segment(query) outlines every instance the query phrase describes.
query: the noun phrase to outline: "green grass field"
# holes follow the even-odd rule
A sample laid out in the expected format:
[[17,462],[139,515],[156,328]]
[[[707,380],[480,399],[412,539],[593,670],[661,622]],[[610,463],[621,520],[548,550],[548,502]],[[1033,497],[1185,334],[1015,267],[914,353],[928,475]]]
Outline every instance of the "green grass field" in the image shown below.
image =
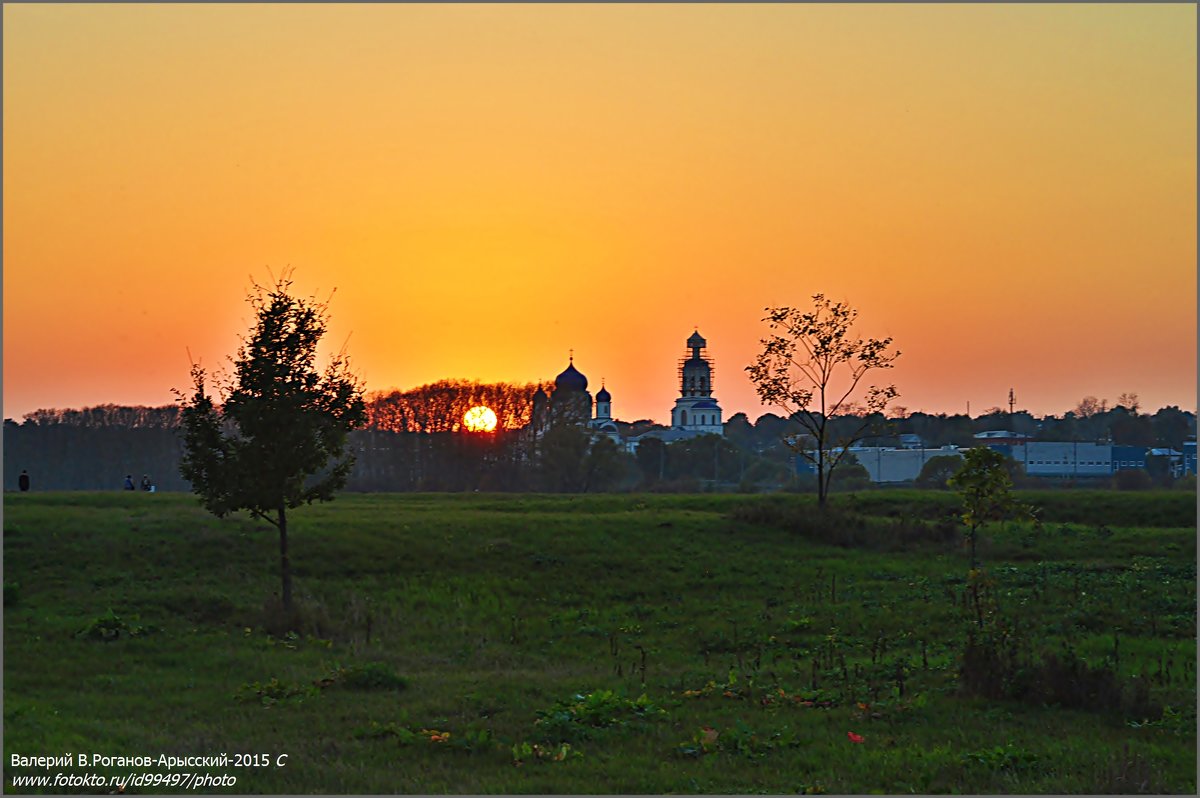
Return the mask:
[[[13,787],[12,776],[55,771],[11,765],[11,757],[91,753],[128,756],[288,754],[285,767],[200,769],[238,777],[235,793],[1069,793],[1196,792],[1195,494],[1033,493],[1021,497],[1043,508],[1042,525],[996,524],[979,547],[985,572],[970,586],[951,494],[881,491],[838,497],[834,513],[822,519],[806,496],[685,496],[353,495],[293,512],[291,551],[304,628],[299,635],[277,628],[278,542],[272,527],[241,517],[218,521],[187,495],[98,492],[4,496],[4,740],[6,792],[73,792],[87,789]],[[963,653],[986,642],[1015,662],[1008,682],[989,695],[989,661]],[[168,772],[160,767],[65,768],[72,773]],[[163,785],[125,792],[179,792]]]

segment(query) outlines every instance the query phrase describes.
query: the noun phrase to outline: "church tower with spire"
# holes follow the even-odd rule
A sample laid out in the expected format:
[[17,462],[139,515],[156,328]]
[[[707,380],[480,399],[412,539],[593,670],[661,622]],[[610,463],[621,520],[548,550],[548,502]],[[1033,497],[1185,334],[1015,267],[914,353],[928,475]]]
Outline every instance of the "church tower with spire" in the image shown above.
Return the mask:
[[697,330],[687,339],[686,345],[691,355],[679,360],[678,373],[680,384],[680,394],[672,411],[672,429],[723,435],[722,410],[713,395],[714,363],[705,351],[707,343]]

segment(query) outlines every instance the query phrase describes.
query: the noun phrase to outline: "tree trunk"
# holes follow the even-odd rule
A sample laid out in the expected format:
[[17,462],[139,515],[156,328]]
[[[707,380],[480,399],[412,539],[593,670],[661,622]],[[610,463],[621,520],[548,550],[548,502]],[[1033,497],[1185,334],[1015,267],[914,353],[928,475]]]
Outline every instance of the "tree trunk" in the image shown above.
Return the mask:
[[281,596],[282,604],[285,614],[290,617],[293,609],[292,586],[288,548],[287,525],[285,508],[281,506],[277,510],[278,526],[280,538],[280,551],[282,590]]
[[970,538],[970,570],[972,571],[976,570],[976,544],[977,530],[975,526],[972,526]]
[[823,436],[818,436],[817,441],[817,471],[818,493],[818,504],[819,508],[823,509],[825,508],[829,485],[826,478],[826,467],[824,455],[824,443]]

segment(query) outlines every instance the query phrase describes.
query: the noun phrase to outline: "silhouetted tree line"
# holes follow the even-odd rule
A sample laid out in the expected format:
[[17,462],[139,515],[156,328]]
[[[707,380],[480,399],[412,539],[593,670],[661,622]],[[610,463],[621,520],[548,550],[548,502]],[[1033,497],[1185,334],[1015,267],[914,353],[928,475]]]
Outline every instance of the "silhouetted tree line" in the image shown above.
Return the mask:
[[[460,380],[444,380],[406,391],[373,392],[366,397],[367,411],[367,429],[394,432],[427,433],[457,432],[462,429],[463,417],[470,408],[481,405],[490,408],[497,415],[497,430],[515,430],[527,427],[532,417],[534,396],[539,384],[489,383]],[[548,394],[553,386],[548,383],[541,386]]]
[[[5,489],[15,489],[17,476],[23,468],[29,471],[34,490],[96,490],[121,489],[126,475],[131,475],[135,484],[140,484],[142,475],[147,475],[157,490],[189,490],[191,486],[178,474],[183,448],[176,427],[144,424],[124,426],[112,423],[117,414],[97,414],[92,417],[100,422],[93,424],[76,423],[81,418],[89,417],[87,411],[66,411],[60,416],[72,420],[58,423],[47,421],[58,411],[39,411],[36,421],[18,425],[7,419],[4,425],[4,457]],[[138,418],[139,414],[130,412],[128,418]],[[132,412],[148,408],[124,408]],[[173,412],[176,408],[154,408]]]
[[[699,490],[714,483],[746,489],[780,486],[793,481],[792,454],[781,438],[804,433],[798,422],[767,412],[752,423],[745,413],[737,413],[725,423],[725,436],[702,436],[669,444],[647,438],[633,456],[607,441],[594,445],[580,428],[564,424],[535,436],[528,426],[538,385],[444,381],[408,391],[377,392],[367,398],[367,427],[350,433],[348,447],[357,458],[346,487],[353,491],[516,491]],[[148,474],[159,490],[191,490],[178,472],[182,449],[178,434],[179,408],[105,405],[77,410],[39,410],[26,416],[22,425],[6,419],[4,429],[5,489],[15,490],[21,469],[29,470],[35,490],[78,489],[120,489],[125,475]],[[895,417],[874,419],[887,427],[888,434],[864,440],[867,445],[898,445],[900,434],[918,434],[927,447],[974,445],[974,433],[1002,429],[1033,435],[1036,440],[1080,441],[1177,448],[1196,431],[1196,414],[1170,405],[1152,414],[1141,413],[1135,397],[1127,395],[1114,405],[1089,397],[1065,414],[1038,419],[1023,410],[1011,414],[996,407],[974,418],[961,414],[893,413]],[[461,432],[462,414],[478,403],[492,408],[498,415],[497,431],[485,435]],[[659,427],[648,420],[619,423],[623,435],[634,435]],[[862,416],[831,420],[831,424],[861,425]],[[856,479],[852,469],[842,479]]]
[[172,429],[178,427],[182,414],[178,406],[172,405],[153,407],[106,404],[82,409],[40,409],[24,416],[24,425],[43,426],[60,425],[89,428]]

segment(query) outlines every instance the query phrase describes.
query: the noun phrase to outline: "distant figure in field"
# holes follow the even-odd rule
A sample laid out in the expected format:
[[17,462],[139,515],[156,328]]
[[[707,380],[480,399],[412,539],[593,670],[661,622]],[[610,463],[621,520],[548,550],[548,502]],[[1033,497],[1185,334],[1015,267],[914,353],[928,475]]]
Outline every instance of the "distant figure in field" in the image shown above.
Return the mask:
[[125,478],[124,485],[124,490],[132,491],[136,489],[132,479],[131,475],[127,474]]
[[18,484],[20,492],[27,492],[30,488],[30,478],[27,472],[24,468],[18,478]]
[[150,492],[152,487],[148,477],[149,476],[144,474],[141,480],[141,490],[146,492]]

